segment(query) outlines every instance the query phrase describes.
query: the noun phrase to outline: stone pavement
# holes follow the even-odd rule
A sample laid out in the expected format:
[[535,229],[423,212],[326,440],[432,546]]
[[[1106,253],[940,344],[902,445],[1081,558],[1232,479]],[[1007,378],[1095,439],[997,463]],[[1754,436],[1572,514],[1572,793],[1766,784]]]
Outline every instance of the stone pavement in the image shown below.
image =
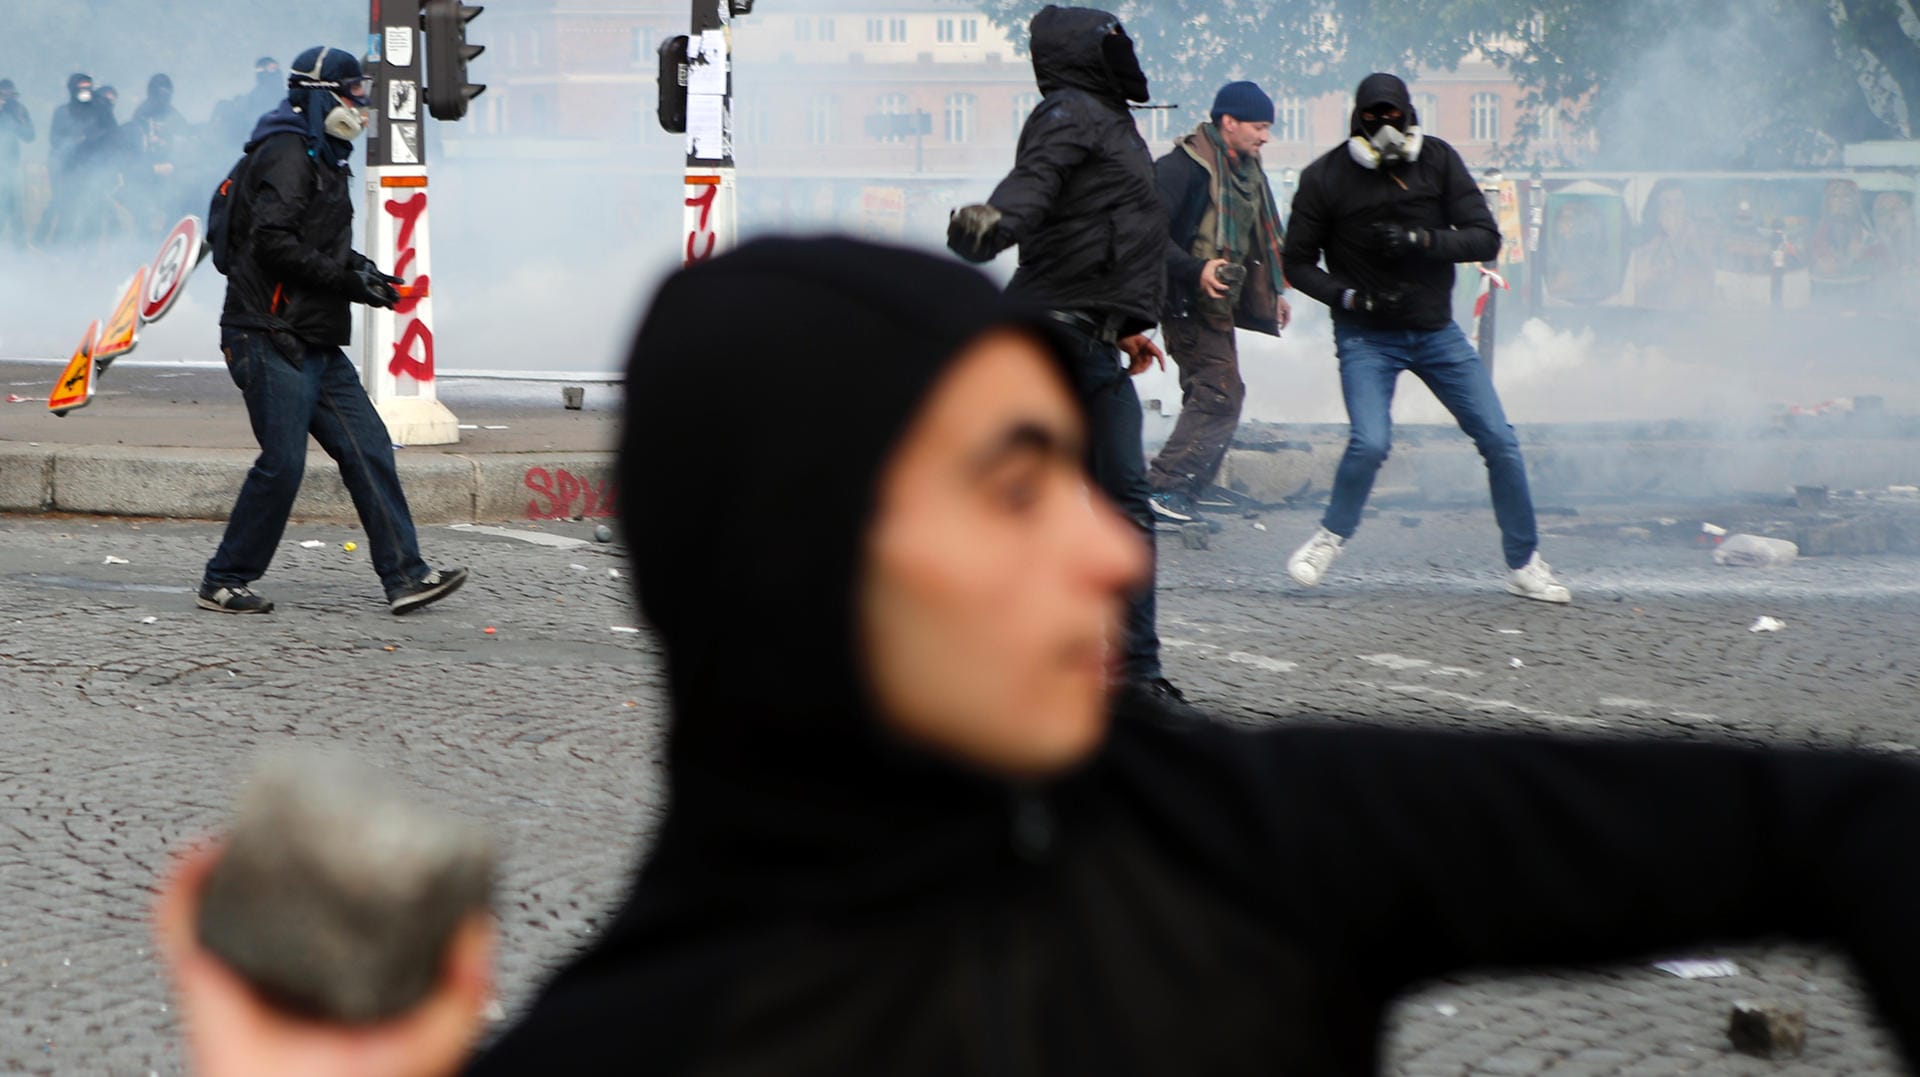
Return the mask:
[[[508,1012],[607,916],[659,814],[663,691],[657,653],[647,634],[612,631],[634,625],[618,546],[545,547],[433,526],[422,533],[429,559],[472,566],[476,578],[453,600],[403,620],[390,617],[350,527],[297,524],[262,588],[282,605],[274,616],[244,620],[195,611],[188,590],[218,536],[213,525],[0,515],[0,864],[0,1072],[181,1073],[166,990],[146,936],[148,891],[174,849],[219,826],[249,758],[291,740],[339,745],[364,754],[503,835],[501,991]],[[1617,525],[1700,510],[1649,504],[1561,519],[1543,551],[1578,592],[1573,607],[1531,605],[1500,593],[1497,537],[1487,510],[1391,511],[1370,518],[1324,587],[1304,592],[1285,582],[1282,558],[1315,524],[1307,510],[1227,520],[1206,551],[1163,543],[1161,587],[1170,675],[1228,721],[1265,723],[1300,716],[1378,723],[1682,736],[1915,751],[1920,561],[1908,555],[1806,559],[1777,572],[1715,568],[1695,546],[1612,538]],[[1400,1007],[1389,1036],[1392,1074],[1764,1074],[1788,1077],[1896,1072],[1895,1062],[1840,961],[1812,949],[1786,946],[1689,953],[1737,960],[1740,977],[1683,981],[1643,966],[1471,977],[1427,987]],[[1808,1011],[1806,1057],[1772,1064],[1728,1053],[1723,1033],[1731,1003],[1743,997],[1790,1001]],[[1779,634],[1746,631],[1761,613],[1787,622]],[[591,524],[557,522],[539,533],[583,536]]]

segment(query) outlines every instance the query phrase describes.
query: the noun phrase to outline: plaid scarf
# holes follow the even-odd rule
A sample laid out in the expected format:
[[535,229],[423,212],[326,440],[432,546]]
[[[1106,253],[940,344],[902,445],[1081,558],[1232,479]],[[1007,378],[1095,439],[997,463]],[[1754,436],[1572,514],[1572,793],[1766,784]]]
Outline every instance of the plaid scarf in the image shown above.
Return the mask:
[[[1281,253],[1282,235],[1275,203],[1258,155],[1232,155],[1215,124],[1206,121],[1179,142],[1183,149],[1206,167],[1211,178],[1210,203],[1215,226],[1213,235],[1196,237],[1196,246],[1209,241],[1216,257],[1225,257],[1236,263],[1257,251],[1262,251],[1276,295],[1285,290]],[[1258,237],[1240,235],[1246,220],[1257,221]],[[1235,203],[1254,208],[1254,213],[1234,213]]]

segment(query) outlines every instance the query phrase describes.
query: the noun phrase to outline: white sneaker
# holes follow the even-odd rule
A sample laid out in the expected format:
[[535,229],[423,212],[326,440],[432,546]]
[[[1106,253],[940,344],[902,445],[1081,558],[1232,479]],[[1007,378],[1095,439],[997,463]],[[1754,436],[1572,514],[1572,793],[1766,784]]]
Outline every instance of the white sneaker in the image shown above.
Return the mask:
[[1292,553],[1287,562],[1288,573],[1299,584],[1310,587],[1318,584],[1326,571],[1341,552],[1344,539],[1321,526],[1308,541]]
[[1510,593],[1526,598],[1540,601],[1565,604],[1571,602],[1571,591],[1555,579],[1549,566],[1536,551],[1525,565],[1511,571],[1505,586]]

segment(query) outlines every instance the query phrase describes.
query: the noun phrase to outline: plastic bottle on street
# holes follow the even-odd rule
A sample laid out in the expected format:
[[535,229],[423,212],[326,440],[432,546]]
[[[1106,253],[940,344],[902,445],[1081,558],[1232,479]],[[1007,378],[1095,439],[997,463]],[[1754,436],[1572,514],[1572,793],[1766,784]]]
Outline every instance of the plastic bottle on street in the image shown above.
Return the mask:
[[1789,541],[1742,533],[1729,536],[1714,550],[1713,559],[1716,564],[1737,567],[1758,567],[1765,568],[1780,567],[1791,563],[1797,558],[1799,551],[1796,544]]

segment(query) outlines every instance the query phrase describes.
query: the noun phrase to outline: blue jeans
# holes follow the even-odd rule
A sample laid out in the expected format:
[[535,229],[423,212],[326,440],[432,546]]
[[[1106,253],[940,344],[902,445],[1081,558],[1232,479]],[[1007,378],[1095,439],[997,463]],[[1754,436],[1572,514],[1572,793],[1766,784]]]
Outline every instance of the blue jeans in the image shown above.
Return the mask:
[[204,582],[217,586],[244,586],[264,575],[281,540],[303,478],[309,433],[336,462],[365,532],[369,555],[389,597],[431,571],[419,555],[415,528],[400,484],[388,430],[363,389],[357,370],[339,348],[299,342],[302,358],[296,366],[262,333],[223,331],[223,347],[233,381],[243,392],[252,429],[261,450],[241,488],[219,548],[205,568]]
[[1124,676],[1130,680],[1151,680],[1162,676],[1152,573],[1155,527],[1142,438],[1142,411],[1139,398],[1115,346],[1073,328],[1072,336],[1077,345],[1073,359],[1073,385],[1086,411],[1088,423],[1088,468],[1095,483],[1125,516],[1140,528],[1149,550],[1149,576],[1140,590],[1130,598],[1126,615]]
[[1367,328],[1335,321],[1335,340],[1350,431],[1349,442],[1337,470],[1332,495],[1321,526],[1345,539],[1357,529],[1379,467],[1387,459],[1391,445],[1390,411],[1396,379],[1402,371],[1411,371],[1424,382],[1474,442],[1486,464],[1493,508],[1502,536],[1503,554],[1510,569],[1525,565],[1538,547],[1535,515],[1520,447],[1484,366],[1456,323],[1434,331]]

